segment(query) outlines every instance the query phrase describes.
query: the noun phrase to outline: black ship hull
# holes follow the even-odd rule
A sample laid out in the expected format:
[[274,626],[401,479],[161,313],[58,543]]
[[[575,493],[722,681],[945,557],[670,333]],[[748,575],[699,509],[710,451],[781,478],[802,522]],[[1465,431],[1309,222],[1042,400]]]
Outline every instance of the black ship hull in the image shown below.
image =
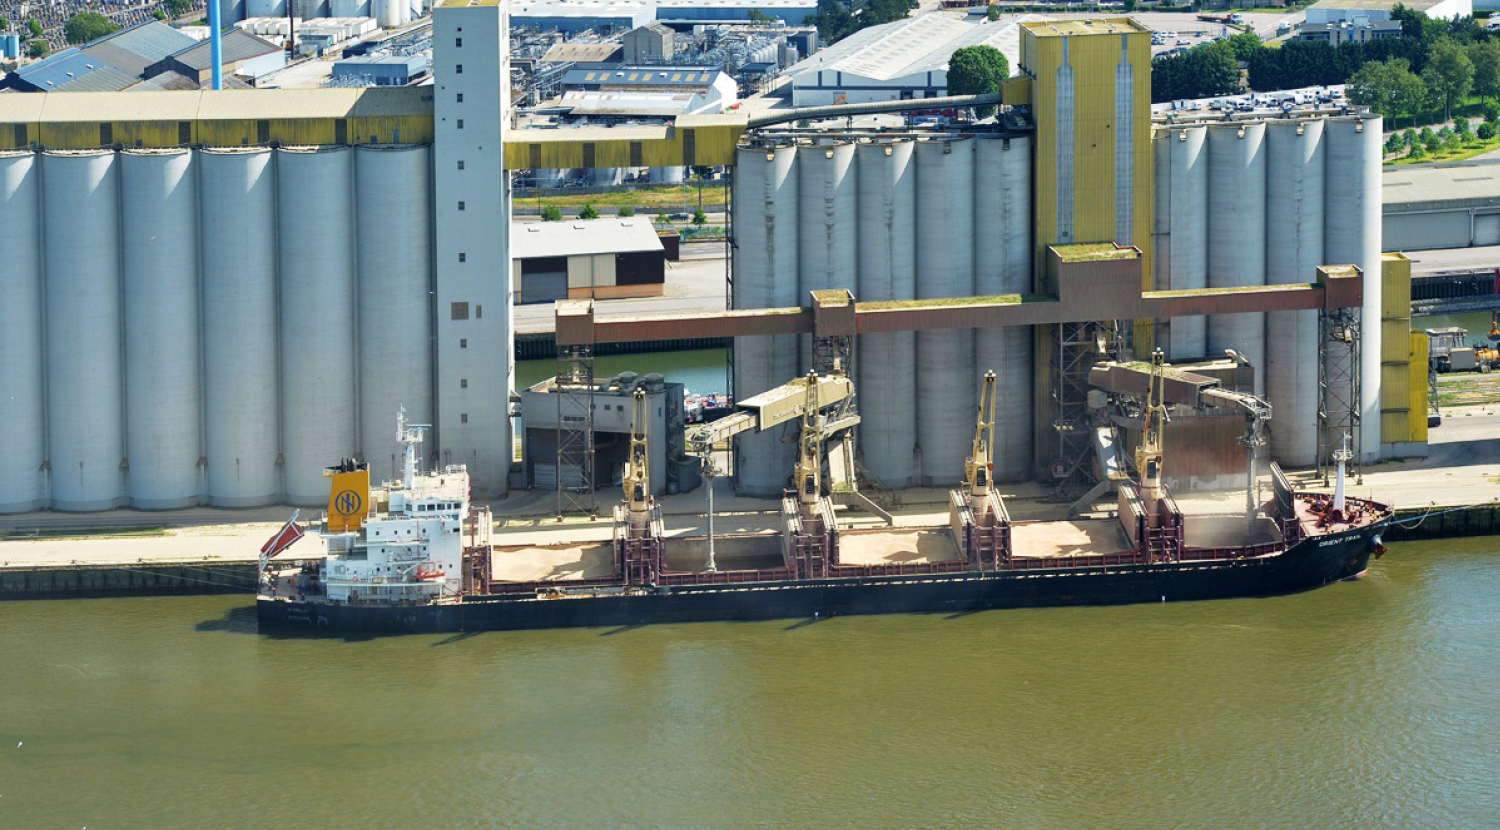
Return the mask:
[[1281,554],[1251,559],[1036,570],[1012,570],[897,576],[672,586],[641,594],[591,594],[542,599],[530,594],[469,597],[458,603],[426,605],[378,605],[259,599],[257,616],[262,630],[312,630],[338,634],[421,633],[573,627],[612,627],[659,623],[759,620],[895,613],[958,613],[991,609],[1080,605],[1103,605],[1200,600],[1272,595],[1311,589],[1361,574],[1367,567],[1378,528],[1368,527],[1301,541]]

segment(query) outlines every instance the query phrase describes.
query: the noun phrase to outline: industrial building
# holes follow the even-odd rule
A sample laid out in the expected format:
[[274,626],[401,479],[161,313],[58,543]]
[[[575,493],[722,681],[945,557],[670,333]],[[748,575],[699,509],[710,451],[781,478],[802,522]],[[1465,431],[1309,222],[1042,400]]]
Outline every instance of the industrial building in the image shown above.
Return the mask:
[[[1210,316],[1112,322],[867,331],[850,355],[860,395],[862,466],[886,487],[957,480],[973,433],[974,391],[984,369],[999,374],[996,477],[1066,477],[1089,431],[1077,373],[1102,347],[1165,348],[1175,362],[1238,355],[1275,407],[1270,453],[1294,465],[1314,462],[1336,430],[1353,429],[1365,460],[1419,443],[1407,329],[1399,314],[1400,261],[1380,257],[1380,119],[1365,114],[1230,122],[1151,122],[1149,31],[1128,19],[1028,21],[1020,25],[1019,80],[1006,85],[1005,104],[1025,105],[1031,117],[972,132],[776,131],[741,114],[683,115],[671,125],[511,132],[507,19],[498,0],[448,0],[435,10],[432,87],[0,96],[0,296],[0,421],[7,425],[7,452],[0,456],[0,511],[325,502],[328,460],[360,455],[380,478],[395,473],[395,412],[434,426],[430,461],[467,464],[481,499],[505,495],[513,463],[513,247],[508,228],[512,171],[725,165],[733,168],[734,307],[802,307],[811,289],[849,288],[862,301],[896,304],[977,295],[1056,299],[1061,271],[1096,261],[1101,278],[1135,280],[1142,290],[1215,290]],[[1359,397],[1333,422],[1317,311],[1267,311],[1267,285],[1302,284],[1358,273],[1364,286],[1358,361],[1337,368],[1358,380]],[[811,367],[809,339],[739,336],[734,358],[736,398],[753,396]],[[778,434],[746,434],[737,439],[735,478],[742,492],[779,495],[790,466]]]
[[513,277],[517,303],[551,302],[562,299],[610,299],[657,296],[663,293],[666,255],[663,243],[649,221],[643,217],[611,218],[528,223],[513,230]]
[[1399,5],[1433,19],[1451,20],[1473,15],[1474,6],[1471,0],[1319,0],[1306,10],[1305,21],[1312,24],[1335,23],[1348,23],[1360,26],[1367,22],[1391,20],[1393,8]]
[[1500,162],[1492,160],[1474,160],[1454,164],[1398,166],[1387,169],[1382,176],[1383,214],[1383,249],[1387,251],[1406,251],[1477,246],[1500,245]]
[[1005,54],[1013,68],[1019,63],[1020,23],[1035,18],[1030,15],[993,22],[973,23],[934,13],[862,29],[786,70],[792,84],[793,106],[817,106],[839,102],[856,103],[938,97],[947,94],[947,63],[956,48],[989,44]]

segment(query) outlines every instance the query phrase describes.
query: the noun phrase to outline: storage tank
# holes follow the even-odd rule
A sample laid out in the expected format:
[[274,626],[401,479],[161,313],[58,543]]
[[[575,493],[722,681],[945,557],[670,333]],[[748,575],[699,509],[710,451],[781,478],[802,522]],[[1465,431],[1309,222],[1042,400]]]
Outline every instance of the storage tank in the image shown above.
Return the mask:
[[204,451],[209,504],[225,507],[248,507],[274,503],[280,494],[277,465],[281,413],[278,368],[277,247],[275,207],[275,171],[272,151],[261,148],[204,148],[198,155],[201,219],[203,330],[211,334],[203,340]]
[[[798,304],[797,292],[798,226],[798,174],[795,147],[748,147],[737,150],[738,164],[735,171],[733,206],[737,243],[734,253],[734,306],[738,308],[786,307]],[[735,338],[734,348],[734,394],[740,401],[791,380],[798,372],[797,337],[790,335]],[[736,439],[735,462],[737,491],[748,495],[779,496],[791,476],[795,446],[780,439],[794,428],[789,426],[758,434],[743,434]]]
[[[854,163],[855,145],[850,143],[798,147],[798,174],[799,248],[797,304],[807,304],[810,291],[824,289],[856,289],[857,170]],[[803,374],[811,369],[811,335],[802,335],[799,349],[799,368]]]
[[329,488],[322,469],[354,454],[356,445],[355,265],[353,207],[353,152],[347,147],[296,147],[277,150],[277,188],[280,235],[280,299],[283,423],[282,447],[287,501],[296,505],[326,504]]
[[43,253],[46,300],[47,407],[53,509],[68,511],[88,511],[115,508],[122,503],[122,463],[125,451],[122,418],[119,228],[118,223],[119,190],[115,153],[108,151],[51,151],[43,154]]
[[[861,144],[857,149],[858,272],[856,298],[861,302],[915,299],[916,272],[915,245],[916,174],[912,141]],[[915,484],[916,391],[915,332],[859,334],[855,361],[857,405],[861,416],[858,444],[866,470],[884,488],[904,488]]]
[[[975,140],[947,139],[918,142],[915,150],[917,173],[916,258],[918,299],[970,296],[974,293],[974,217],[972,211],[955,207],[973,205]],[[919,476],[923,485],[948,485],[961,480],[972,441],[976,400],[974,381],[974,335],[972,329],[917,332],[917,441],[920,454]]]
[[4,444],[0,454],[0,513],[26,512],[44,506],[45,493],[42,469],[45,458],[43,359],[43,321],[39,191],[40,171],[36,156],[31,151],[0,151],[0,246],[4,262],[0,274],[0,368],[0,424],[4,425]]
[[592,168],[588,170],[589,180],[593,186],[612,186],[621,184],[623,180],[623,168],[613,167],[608,168]]
[[433,423],[432,391],[431,282],[429,149],[424,146],[392,147],[366,146],[355,151],[357,160],[360,444],[361,454],[370,464],[372,480],[381,481],[398,477],[401,446],[396,439],[396,412],[404,406],[408,423]]
[[[1170,128],[1163,142],[1167,156],[1164,187],[1158,187],[1158,196],[1167,200],[1168,251],[1157,251],[1157,256],[1167,265],[1168,281],[1158,288],[1182,290],[1208,287],[1208,222],[1209,162],[1205,148],[1207,128],[1201,125]],[[1206,337],[1207,318],[1202,315],[1176,317],[1170,320],[1168,355],[1173,361],[1192,360],[1208,356]]]
[[127,150],[118,159],[122,192],[121,230],[125,328],[125,411],[129,504],[138,509],[176,509],[200,503],[201,391],[199,372],[198,241],[198,212],[193,153],[188,149]]
[[[983,295],[1026,293],[1031,291],[1031,149],[1029,136],[975,140],[976,181],[973,202],[976,225],[974,235],[975,294]],[[973,389],[979,389],[986,371],[996,372],[996,432],[992,452],[994,480],[1005,482],[1029,479],[1033,440],[1032,417],[1032,329],[1028,325],[976,329]]]
[[1324,250],[1325,265],[1354,264],[1364,270],[1363,301],[1361,316],[1361,439],[1364,461],[1378,457],[1380,444],[1381,336],[1382,302],[1380,257],[1381,245],[1381,142],[1382,120],[1378,115],[1328,119],[1324,137],[1327,173]]
[[384,28],[394,28],[406,22],[404,12],[407,4],[402,0],[373,0],[373,4],[376,10],[377,23]]
[[[1264,142],[1265,123],[1217,123],[1208,128],[1209,187],[1208,192],[1208,286],[1214,288],[1265,285],[1266,180]],[[1207,326],[1208,356],[1221,357],[1228,348],[1240,353],[1255,367],[1255,393],[1263,395],[1265,370],[1264,313],[1209,315]]]
[[[1324,253],[1325,155],[1323,143],[1324,119],[1268,122],[1266,129],[1267,184],[1266,201],[1266,272],[1268,285],[1313,282]],[[1317,452],[1319,387],[1318,323],[1316,310],[1273,311],[1266,314],[1266,393],[1274,409],[1269,431],[1271,455],[1290,467],[1315,465]]]
[[288,0],[246,0],[247,6],[247,16],[251,18],[278,17],[285,18],[287,11],[286,4]]
[[685,167],[681,165],[672,165],[670,166],[650,167],[648,175],[651,182],[665,184],[682,184],[685,179]]

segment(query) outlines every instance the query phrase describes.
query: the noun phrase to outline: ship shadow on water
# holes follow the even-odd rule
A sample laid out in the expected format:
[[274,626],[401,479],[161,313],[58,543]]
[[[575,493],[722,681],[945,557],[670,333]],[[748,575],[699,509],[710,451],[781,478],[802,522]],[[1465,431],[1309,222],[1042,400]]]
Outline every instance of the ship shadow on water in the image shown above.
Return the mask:
[[[221,617],[200,621],[194,625],[194,630],[201,632],[226,632],[256,636],[274,640],[341,640],[347,642],[365,642],[381,637],[379,633],[351,632],[335,632],[307,629],[275,629],[263,631],[259,628],[257,610],[255,605],[230,607]],[[448,640],[458,639],[456,635]]]

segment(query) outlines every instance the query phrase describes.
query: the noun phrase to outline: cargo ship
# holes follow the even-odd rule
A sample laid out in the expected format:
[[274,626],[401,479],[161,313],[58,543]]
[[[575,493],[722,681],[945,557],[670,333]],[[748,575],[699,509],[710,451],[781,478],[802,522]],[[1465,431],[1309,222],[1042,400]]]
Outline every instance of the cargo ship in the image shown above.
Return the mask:
[[[330,506],[320,526],[325,558],[298,562],[277,559],[303,534],[294,517],[262,550],[257,610],[262,630],[297,629],[346,634],[443,632],[795,618],[894,613],[961,613],[1002,608],[1166,602],[1269,595],[1307,590],[1360,575],[1381,550],[1380,531],[1393,515],[1385,505],[1344,494],[1346,450],[1338,458],[1338,481],[1332,495],[1296,491],[1273,462],[1267,499],[1251,484],[1246,514],[1202,516],[1185,513],[1162,479],[1161,431],[1168,412],[1160,399],[1160,359],[1151,371],[1134,477],[1117,481],[1114,517],[1014,522],[990,481],[994,402],[993,377],[987,378],[971,455],[958,488],[949,492],[946,524],[842,527],[837,506],[849,483],[836,471],[847,463],[849,431],[859,418],[847,408],[853,389],[848,377],[813,375],[737,404],[737,412],[696,431],[690,444],[707,453],[737,432],[795,421],[799,427],[798,458],[773,533],[668,538],[650,486],[645,430],[633,435],[621,502],[614,508],[612,538],[589,543],[503,544],[487,510],[470,505],[468,472],[460,465],[418,474],[415,449],[426,427],[397,422],[404,449],[402,479],[371,488],[367,466],[351,460],[330,468]],[[644,395],[636,394],[638,422],[644,422]]]

